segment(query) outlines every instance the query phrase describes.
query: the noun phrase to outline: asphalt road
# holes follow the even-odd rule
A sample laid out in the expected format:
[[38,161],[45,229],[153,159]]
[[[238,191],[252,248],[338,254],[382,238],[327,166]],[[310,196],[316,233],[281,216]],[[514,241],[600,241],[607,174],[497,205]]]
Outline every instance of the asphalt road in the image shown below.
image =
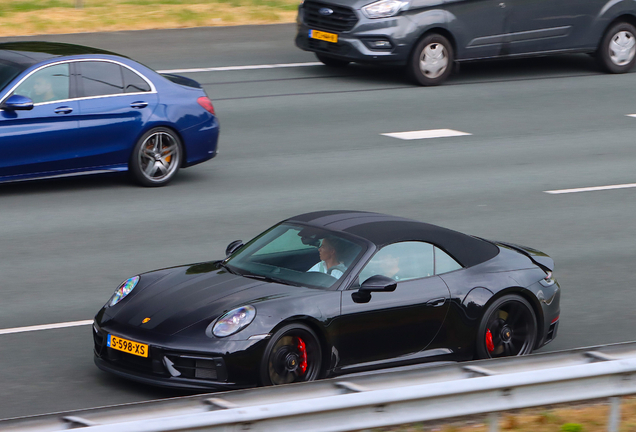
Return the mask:
[[[221,123],[220,155],[212,161],[180,172],[169,188],[145,189],[130,184],[125,176],[115,175],[0,185],[0,329],[91,319],[120,281],[142,271],[223,257],[226,244],[238,238],[246,240],[287,216],[319,209],[352,209],[385,212],[426,221],[487,238],[506,240],[542,249],[556,260],[556,275],[563,289],[561,324],[558,338],[545,351],[632,340],[636,330],[635,298],[636,188],[557,195],[546,194],[545,190],[636,183],[634,138],[636,105],[630,93],[636,84],[636,73],[618,76],[601,74],[590,56],[575,55],[466,65],[441,88],[413,88],[399,69],[353,66],[338,71],[320,66],[278,69],[199,73],[188,75],[200,81],[213,100]],[[70,328],[0,335],[0,419],[181,395],[117,379],[98,370],[93,366],[90,325]],[[293,25],[50,36],[16,40],[44,39],[85,44],[120,52],[157,69],[310,62],[314,57],[293,47]],[[407,141],[386,137],[382,133],[444,128],[467,132],[469,136]]]

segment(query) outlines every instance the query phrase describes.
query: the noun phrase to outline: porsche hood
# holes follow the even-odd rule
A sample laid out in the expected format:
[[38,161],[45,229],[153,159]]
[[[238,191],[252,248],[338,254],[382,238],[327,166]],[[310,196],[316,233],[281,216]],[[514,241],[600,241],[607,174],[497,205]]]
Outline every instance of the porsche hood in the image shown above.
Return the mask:
[[258,303],[259,299],[275,296],[285,296],[289,294],[289,286],[255,280],[232,274],[211,263],[204,263],[191,266],[178,267],[142,274],[139,284],[126,298],[112,308],[107,308],[106,314],[117,324],[135,327],[165,335],[173,335],[203,320],[212,321],[223,313],[241,305]]

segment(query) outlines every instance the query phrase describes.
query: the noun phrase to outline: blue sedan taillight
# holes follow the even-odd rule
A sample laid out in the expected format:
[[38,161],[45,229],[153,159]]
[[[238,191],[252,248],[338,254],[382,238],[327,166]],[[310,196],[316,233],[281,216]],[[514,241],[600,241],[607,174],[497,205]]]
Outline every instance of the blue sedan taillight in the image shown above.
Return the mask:
[[215,115],[215,113],[213,105],[211,101],[208,97],[198,97],[197,101],[205,110],[209,112],[213,115]]

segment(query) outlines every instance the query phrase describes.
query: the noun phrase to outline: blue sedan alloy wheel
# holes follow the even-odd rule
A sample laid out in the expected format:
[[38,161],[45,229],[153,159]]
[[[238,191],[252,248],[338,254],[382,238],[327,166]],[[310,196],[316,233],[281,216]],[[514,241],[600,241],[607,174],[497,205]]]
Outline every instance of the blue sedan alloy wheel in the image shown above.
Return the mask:
[[172,180],[178,171],[182,160],[182,147],[179,137],[170,129],[161,127],[152,129],[142,136],[135,147],[130,162],[130,170],[137,181],[143,186],[152,187],[164,186]]

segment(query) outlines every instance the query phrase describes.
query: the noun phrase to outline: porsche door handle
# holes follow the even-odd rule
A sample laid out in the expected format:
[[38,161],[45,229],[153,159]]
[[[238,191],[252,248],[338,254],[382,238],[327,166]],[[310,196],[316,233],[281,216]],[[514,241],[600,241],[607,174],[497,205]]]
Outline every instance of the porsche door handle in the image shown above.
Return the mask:
[[72,112],[73,110],[73,108],[67,106],[63,106],[55,109],[54,112],[57,114],[68,114]]
[[440,299],[431,300],[426,303],[428,305],[433,307],[437,307],[442,306],[445,302],[446,299],[444,298],[438,298]]
[[141,102],[134,102],[129,105],[133,108],[140,109],[144,108],[148,106],[148,104],[147,102],[143,102],[139,101]]

